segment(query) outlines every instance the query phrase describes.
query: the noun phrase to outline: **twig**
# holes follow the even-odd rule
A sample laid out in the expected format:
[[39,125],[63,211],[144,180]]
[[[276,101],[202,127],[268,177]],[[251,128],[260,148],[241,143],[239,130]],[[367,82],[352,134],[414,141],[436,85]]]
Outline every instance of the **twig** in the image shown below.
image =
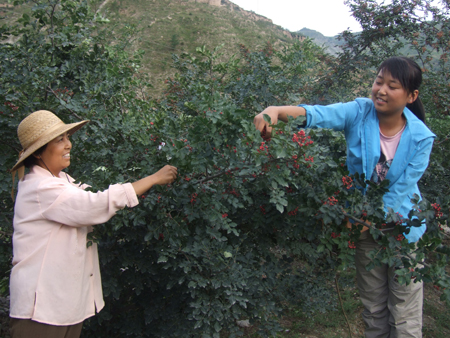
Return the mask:
[[[351,215],[345,212],[343,212],[343,215],[367,227],[378,230],[380,231],[382,236],[384,236],[386,235],[382,232],[387,231],[393,230],[396,228],[389,228],[379,229],[370,224],[367,223],[358,218]],[[443,235],[448,238],[450,238],[450,235],[444,232]]]
[[434,143],[437,145],[441,144],[449,140],[448,136],[447,138],[444,139],[444,140],[436,142]]
[[8,146],[18,153],[20,152],[20,149],[16,148],[12,145],[0,139],[0,143],[4,144]]
[[[84,119],[71,109],[66,107],[64,108],[71,112],[74,116],[80,120],[82,120]],[[59,99],[59,97],[55,91],[49,86],[47,87],[54,96]]]
[[341,306],[342,312],[344,316],[348,327],[349,333],[349,337],[352,338],[352,336],[350,324],[345,312],[344,309],[342,300],[339,288],[338,279],[338,273],[336,273],[335,278],[335,284],[339,300],[339,302]]
[[369,228],[370,228],[382,231],[381,232],[381,235],[384,236],[385,236],[382,229],[378,229],[372,225],[365,222],[360,219],[349,214],[343,211],[342,211],[344,216],[345,216]]
[[3,231],[0,230],[0,234],[3,235],[10,237],[12,237],[12,235],[14,234]]

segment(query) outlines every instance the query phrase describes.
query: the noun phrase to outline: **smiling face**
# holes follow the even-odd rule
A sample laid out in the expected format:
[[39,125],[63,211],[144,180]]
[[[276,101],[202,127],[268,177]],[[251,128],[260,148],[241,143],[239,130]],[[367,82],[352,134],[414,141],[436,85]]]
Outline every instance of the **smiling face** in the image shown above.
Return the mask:
[[372,99],[379,117],[384,116],[392,116],[396,115],[401,116],[406,104],[414,102],[418,95],[418,90],[416,90],[412,93],[408,93],[406,89],[404,89],[399,80],[393,78],[389,72],[381,70],[378,74],[372,86]]
[[72,147],[71,142],[69,138],[69,134],[67,132],[57,137],[48,143],[44,151],[39,155],[34,155],[37,159],[37,164],[43,168],[49,170],[54,176],[58,177],[61,170],[67,168],[70,164],[70,151]]

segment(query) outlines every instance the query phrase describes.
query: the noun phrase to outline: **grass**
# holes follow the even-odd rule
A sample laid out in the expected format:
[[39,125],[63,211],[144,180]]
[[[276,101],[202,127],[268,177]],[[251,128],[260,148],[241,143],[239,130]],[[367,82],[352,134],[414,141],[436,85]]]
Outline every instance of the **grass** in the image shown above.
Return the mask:
[[[291,306],[279,322],[283,329],[277,336],[277,338],[364,338],[364,325],[361,315],[363,309],[356,286],[355,273],[353,269],[346,277],[354,280],[353,282],[345,284],[340,282],[339,287],[345,313],[350,325],[351,331],[350,337],[346,319],[342,312],[337,296],[335,297],[336,305],[336,310],[313,314],[312,316],[308,316],[300,307]],[[423,330],[423,338],[446,338],[450,337],[450,306],[439,300],[441,292],[437,290],[430,284],[425,284],[424,291]],[[252,327],[247,329],[244,336],[250,338],[260,337],[256,334],[257,327]]]
[[[363,309],[362,305],[359,299],[359,295],[355,287],[355,283],[345,283],[348,285],[343,285],[343,283],[339,283],[339,290],[342,301],[342,306],[339,304],[337,292],[334,300],[336,303],[336,310],[327,312],[314,314],[311,316],[306,315],[301,309],[291,309],[283,319],[281,323],[283,327],[283,331],[277,336],[280,338],[311,338],[315,337],[319,338],[336,338],[349,337],[347,321],[348,319],[351,329],[353,338],[359,337],[363,337],[364,328],[360,314]],[[350,270],[346,278],[355,279],[355,274],[353,270]],[[345,317],[342,312],[342,307],[345,313]]]

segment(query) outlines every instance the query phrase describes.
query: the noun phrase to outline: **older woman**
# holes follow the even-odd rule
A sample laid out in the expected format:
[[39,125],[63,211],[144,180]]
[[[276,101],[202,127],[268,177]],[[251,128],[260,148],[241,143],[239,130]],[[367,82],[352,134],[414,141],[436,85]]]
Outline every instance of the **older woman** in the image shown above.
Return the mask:
[[[87,234],[91,231],[93,225],[106,222],[119,210],[126,206],[133,207],[139,203],[137,197],[155,185],[167,184],[176,180],[177,168],[167,165],[154,174],[132,183],[110,185],[107,190],[95,193],[85,191],[86,185],[75,184],[74,179],[62,171],[70,165],[71,141],[68,137],[89,121],[84,121],[66,125],[55,115],[48,111],[43,110],[32,113],[21,122],[18,128],[18,136],[23,149],[19,160],[12,169],[13,173],[19,171],[18,193],[14,212],[13,265],[10,282],[10,310],[12,338],[71,338],[80,336],[83,321],[104,307],[97,250],[97,244],[87,247]],[[30,168],[29,173],[24,176],[24,166]]]

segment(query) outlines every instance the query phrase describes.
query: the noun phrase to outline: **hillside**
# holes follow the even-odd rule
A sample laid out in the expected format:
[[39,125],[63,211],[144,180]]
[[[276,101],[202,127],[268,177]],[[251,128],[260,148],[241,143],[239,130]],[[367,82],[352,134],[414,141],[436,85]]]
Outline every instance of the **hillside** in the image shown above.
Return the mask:
[[[241,44],[252,50],[260,48],[268,43],[278,47],[284,44],[290,44],[299,39],[305,38],[300,34],[290,32],[279,26],[273,24],[271,20],[253,12],[244,10],[228,0],[90,0],[92,9],[98,12],[110,21],[107,31],[107,38],[113,45],[120,36],[127,36],[128,40],[127,49],[131,51],[144,50],[142,71],[149,74],[156,91],[159,92],[164,80],[173,73],[172,65],[172,53],[194,52],[197,47],[205,45],[210,49],[223,44],[222,50],[225,59],[238,52]],[[30,10],[30,5],[12,7],[7,0],[0,0],[0,24],[11,24],[25,12]]]
[[140,49],[146,52],[143,57],[144,66],[153,76],[153,81],[156,87],[171,73],[171,57],[172,53],[194,52],[196,47],[204,45],[211,49],[223,43],[223,53],[227,56],[238,52],[240,43],[251,49],[260,47],[269,42],[276,46],[281,44],[292,43],[298,36],[287,31],[280,27],[273,24],[271,20],[244,10],[227,0],[220,0],[220,7],[217,1],[209,0],[210,4],[196,0],[147,0],[143,1],[123,0],[110,0],[105,2],[100,11],[111,21],[112,33],[111,39],[117,33],[123,32],[127,24],[136,25],[137,35],[130,47],[136,50]]
[[325,48],[326,51],[332,55],[336,55],[339,50],[339,45],[343,43],[337,39],[337,36],[331,37],[327,37],[322,34],[319,32],[306,28],[304,28],[297,32],[297,33],[306,37],[307,37],[311,38],[314,42],[316,44],[320,46]]

